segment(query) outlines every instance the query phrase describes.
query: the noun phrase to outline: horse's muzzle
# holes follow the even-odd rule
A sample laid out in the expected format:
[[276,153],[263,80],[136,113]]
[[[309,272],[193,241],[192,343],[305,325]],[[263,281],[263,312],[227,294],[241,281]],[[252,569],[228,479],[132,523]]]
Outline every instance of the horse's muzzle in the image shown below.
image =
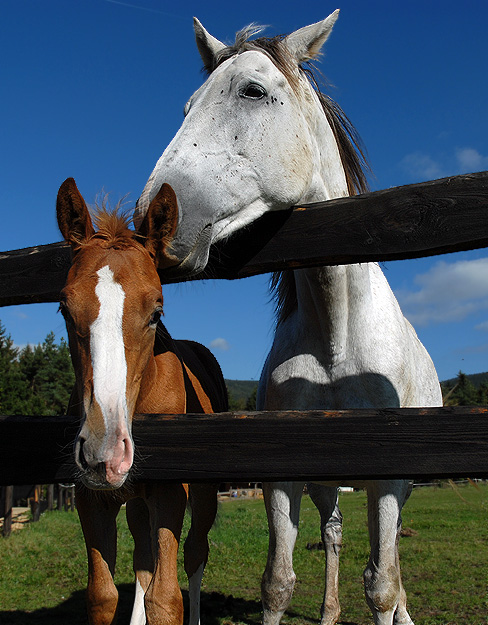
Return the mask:
[[102,457],[106,454],[95,453],[89,442],[80,435],[75,443],[75,457],[76,463],[80,471],[79,476],[82,483],[88,488],[95,490],[112,490],[120,488],[125,482],[129,474],[133,461],[133,443],[129,437],[124,438],[119,440],[113,448],[111,448],[107,460]]

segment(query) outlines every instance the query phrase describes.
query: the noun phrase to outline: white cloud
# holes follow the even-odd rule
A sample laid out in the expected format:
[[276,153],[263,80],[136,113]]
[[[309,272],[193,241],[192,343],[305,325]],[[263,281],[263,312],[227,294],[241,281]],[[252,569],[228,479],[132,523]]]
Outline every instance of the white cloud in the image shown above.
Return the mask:
[[442,177],[443,174],[441,165],[428,154],[421,152],[415,152],[406,155],[400,163],[401,168],[410,176],[411,176],[417,181],[428,180]]
[[431,154],[420,151],[413,152],[406,155],[399,163],[400,167],[407,176],[414,182],[420,182],[439,178],[449,176],[488,170],[488,157],[482,154],[474,148],[470,147],[464,147],[432,156]]
[[485,321],[475,326],[475,329],[478,330],[486,332],[488,332],[488,321]]
[[417,275],[414,280],[419,289],[412,291],[402,289],[395,292],[404,313],[414,325],[427,325],[431,323],[437,323],[461,321],[469,315],[488,308],[488,257],[469,261],[459,261],[454,263],[438,262],[426,273]]
[[463,173],[471,173],[488,169],[488,157],[481,154],[475,149],[470,148],[457,149],[456,156],[459,166],[462,170]]
[[210,344],[210,348],[218,350],[227,351],[230,349],[230,345],[228,341],[226,339],[222,338],[215,338],[217,339],[212,340]]

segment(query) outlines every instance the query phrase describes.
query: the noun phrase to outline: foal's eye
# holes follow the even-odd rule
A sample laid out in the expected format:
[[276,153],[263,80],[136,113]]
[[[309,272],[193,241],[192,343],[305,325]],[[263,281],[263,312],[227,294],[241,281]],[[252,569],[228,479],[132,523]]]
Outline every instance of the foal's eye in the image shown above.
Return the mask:
[[71,323],[72,319],[66,304],[65,302],[61,301],[58,310],[62,315],[63,316],[66,323]]
[[239,95],[244,98],[258,100],[264,98],[267,94],[266,90],[260,85],[255,83],[251,83],[239,91]]
[[149,325],[150,327],[154,327],[157,325],[161,318],[162,312],[162,308],[157,308],[153,313],[150,318]]

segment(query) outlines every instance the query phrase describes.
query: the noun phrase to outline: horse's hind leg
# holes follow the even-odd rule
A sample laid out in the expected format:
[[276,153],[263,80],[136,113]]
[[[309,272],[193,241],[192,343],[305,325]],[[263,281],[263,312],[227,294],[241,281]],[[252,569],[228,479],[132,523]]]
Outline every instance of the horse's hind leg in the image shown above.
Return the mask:
[[262,580],[263,625],[278,625],[279,622],[291,599],[296,578],[293,569],[293,551],[296,539],[298,528],[300,504],[303,490],[303,482],[277,482],[263,484],[263,489],[269,528],[269,543],[267,563]]
[[364,573],[365,591],[367,602],[372,612],[375,625],[413,625],[406,609],[406,596],[402,585],[398,554],[398,541],[400,522],[400,513],[408,491],[408,482],[401,480],[381,480],[368,483],[368,520],[371,551],[369,561]]
[[136,587],[134,604],[131,618],[130,625],[145,625],[146,621],[144,602],[144,596],[150,584],[154,570],[154,561],[150,527],[149,511],[143,499],[139,498],[128,500],[126,509],[128,525],[134,540],[134,546],[133,565],[135,576],[135,583]]
[[217,511],[217,496],[218,486],[214,484],[191,484],[190,489],[190,501],[192,513],[191,526],[184,547],[184,561],[185,569],[189,582],[189,594],[190,604],[189,625],[198,625],[200,621],[200,593],[203,574],[208,558],[209,549],[207,536],[214,522]]
[[335,625],[339,619],[340,612],[339,595],[339,555],[342,545],[342,516],[338,504],[338,488],[311,483],[307,485],[308,491],[313,502],[319,511],[321,519],[321,535],[325,550],[325,586],[323,603],[321,607],[321,625]]
[[90,625],[112,625],[116,624],[118,593],[113,581],[116,557],[116,519],[121,503],[114,498],[111,494],[95,493],[82,489],[77,489],[76,498],[77,508],[85,540],[88,558],[88,569],[87,602],[88,620]]

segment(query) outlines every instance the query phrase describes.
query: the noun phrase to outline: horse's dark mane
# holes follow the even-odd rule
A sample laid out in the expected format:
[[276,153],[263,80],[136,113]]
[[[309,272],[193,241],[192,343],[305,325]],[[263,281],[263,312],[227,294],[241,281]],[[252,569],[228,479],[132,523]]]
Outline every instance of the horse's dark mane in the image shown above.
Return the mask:
[[[282,42],[285,36],[281,35],[269,38],[262,37],[251,40],[250,37],[260,31],[260,27],[253,25],[237,33],[234,44],[223,49],[216,56],[212,67],[205,68],[209,74],[225,61],[235,55],[250,50],[257,50],[265,53],[285,76],[294,90],[298,87],[298,77],[300,73],[307,78],[317,94],[326,117],[336,140],[350,195],[366,192],[368,188],[366,172],[369,170],[362,141],[354,127],[340,107],[334,100],[320,91],[315,68],[309,63],[305,66],[297,65]],[[296,309],[297,299],[295,279],[293,270],[275,272],[272,276],[270,286],[275,302],[277,318],[277,323],[281,323]]]

